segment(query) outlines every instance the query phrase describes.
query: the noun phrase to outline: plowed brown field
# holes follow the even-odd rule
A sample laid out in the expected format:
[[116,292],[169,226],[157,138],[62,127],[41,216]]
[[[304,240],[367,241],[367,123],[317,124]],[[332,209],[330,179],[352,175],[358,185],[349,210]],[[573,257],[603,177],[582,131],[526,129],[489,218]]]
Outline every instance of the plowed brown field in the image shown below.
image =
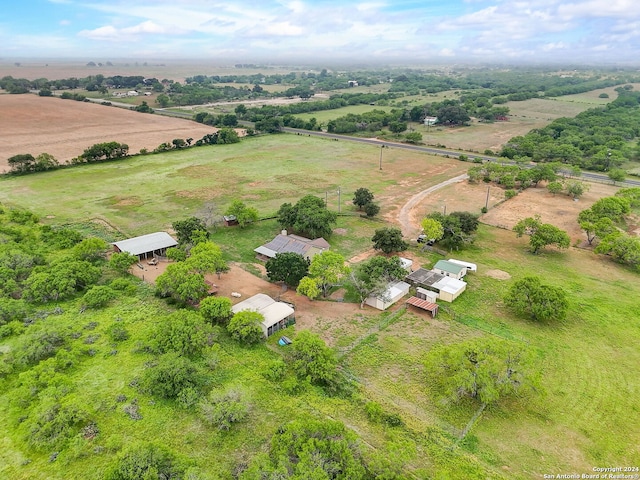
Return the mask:
[[116,107],[110,107],[91,103],[25,94],[20,95],[0,94],[0,130],[3,140],[0,144],[0,172],[7,170],[7,159],[14,155],[30,153],[35,156],[45,152],[53,155],[61,164],[82,153],[84,149],[98,143],[113,141],[128,144],[130,153],[137,153],[143,148],[152,150],[162,143],[178,138],[191,138],[198,139],[206,134],[214,132],[215,128],[186,120],[151,114],[144,114]]

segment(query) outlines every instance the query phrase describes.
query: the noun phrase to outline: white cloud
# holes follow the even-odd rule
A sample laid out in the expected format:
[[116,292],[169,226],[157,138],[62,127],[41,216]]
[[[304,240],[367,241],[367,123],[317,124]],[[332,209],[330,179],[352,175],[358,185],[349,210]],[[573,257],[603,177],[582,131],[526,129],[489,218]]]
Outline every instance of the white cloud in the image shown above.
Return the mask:
[[91,39],[98,40],[118,40],[118,31],[115,27],[111,26],[104,26],[91,30],[83,30],[78,33],[79,36],[84,37]]
[[589,0],[586,1],[562,4],[559,5],[557,11],[560,16],[569,18],[584,17],[602,18],[605,17],[627,17],[640,15],[640,3],[635,0]]
[[[283,58],[295,56],[313,60],[325,58],[352,58],[365,61],[369,58],[444,58],[494,60],[535,58],[542,60],[564,56],[572,61],[591,60],[601,52],[621,58],[633,58],[640,49],[640,0],[454,0],[450,3],[412,0],[356,0],[350,3],[336,0],[264,0],[260,2],[241,0],[223,2],[214,0],[47,0],[52,3],[73,5],[73,26],[86,22],[75,38],[66,40],[81,52],[88,50],[109,52],[115,42],[129,42],[128,51],[139,46],[141,54],[150,55],[224,55],[228,57],[260,54]],[[69,31],[69,20],[61,20],[61,31]],[[152,36],[152,42],[141,41]],[[14,33],[20,32],[16,23]]]
[[273,23],[266,26],[264,31],[267,35],[280,36],[299,36],[303,34],[304,29],[299,26],[292,25],[288,22],[282,22],[278,23]]
[[121,29],[121,32],[125,34],[148,34],[146,33],[155,34],[165,34],[172,33],[166,28],[158,25],[151,21],[145,21],[135,26]]

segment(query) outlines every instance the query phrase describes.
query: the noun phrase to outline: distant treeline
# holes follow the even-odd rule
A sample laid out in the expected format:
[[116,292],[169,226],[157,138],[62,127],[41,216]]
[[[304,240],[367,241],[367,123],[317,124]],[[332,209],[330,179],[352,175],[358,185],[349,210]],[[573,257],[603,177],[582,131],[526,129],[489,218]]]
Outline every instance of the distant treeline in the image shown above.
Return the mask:
[[591,170],[604,171],[622,165],[625,161],[637,159],[639,155],[639,146],[636,142],[640,136],[640,92],[632,92],[629,87],[617,87],[619,97],[604,107],[590,109],[572,118],[559,118],[544,128],[532,130],[525,135],[512,138],[502,149],[501,155],[507,158],[529,160],[536,162],[559,162]]
[[[21,175],[85,164],[124,159],[130,157],[128,144],[113,141],[99,143],[85,149],[83,153],[65,163],[61,163],[52,155],[48,153],[42,153],[34,157],[31,153],[14,155],[7,160],[10,168],[9,175]],[[177,138],[169,142],[162,143],[151,152],[146,149],[141,149],[139,155],[144,155],[206,145],[229,144],[240,142],[240,138],[236,131],[230,128],[222,128],[216,132],[204,135],[201,139],[195,141],[191,138],[183,139]]]

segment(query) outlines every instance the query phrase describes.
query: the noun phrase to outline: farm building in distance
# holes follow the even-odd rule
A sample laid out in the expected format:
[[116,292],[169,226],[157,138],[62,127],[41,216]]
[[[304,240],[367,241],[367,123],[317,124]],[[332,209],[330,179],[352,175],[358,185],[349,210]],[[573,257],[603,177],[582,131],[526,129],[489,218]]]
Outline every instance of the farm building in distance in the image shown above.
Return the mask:
[[266,260],[273,258],[279,253],[297,253],[310,260],[316,255],[330,248],[329,243],[322,237],[311,240],[300,236],[288,234],[284,229],[281,234],[277,235],[274,239],[264,245],[259,247],[254,250],[262,260]]
[[224,214],[223,219],[225,226],[234,226],[239,224],[239,223],[235,215],[225,215]]
[[112,243],[115,252],[126,252],[136,256],[140,260],[152,257],[165,256],[167,249],[178,245],[178,242],[166,232],[157,232]]
[[234,314],[242,311],[254,311],[260,313],[264,318],[261,325],[265,338],[293,323],[295,323],[294,310],[290,305],[282,302],[278,302],[265,294],[259,293],[233,306],[232,311]]
[[410,286],[407,282],[400,281],[389,283],[386,289],[382,294],[375,296],[369,296],[364,303],[379,310],[385,310],[409,293]]

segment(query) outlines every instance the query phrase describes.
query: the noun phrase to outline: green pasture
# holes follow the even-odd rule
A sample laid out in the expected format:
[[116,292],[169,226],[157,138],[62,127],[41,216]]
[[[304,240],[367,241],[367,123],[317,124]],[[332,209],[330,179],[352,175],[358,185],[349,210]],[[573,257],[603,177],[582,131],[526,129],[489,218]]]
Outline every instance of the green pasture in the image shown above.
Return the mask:
[[421,175],[422,181],[402,190],[403,196],[441,182],[442,176],[429,175],[430,169],[437,168],[443,173],[455,175],[464,171],[464,164],[445,158],[392,148],[385,151],[384,170],[379,170],[379,147],[301,136],[284,134],[274,136],[247,138],[238,144],[200,147],[154,155],[138,156],[123,160],[64,169],[20,177],[0,177],[0,202],[19,205],[36,213],[47,222],[56,223],[83,222],[96,218],[103,219],[125,235],[136,235],[167,228],[176,220],[194,215],[206,204],[212,205],[215,213],[221,215],[234,198],[258,209],[261,217],[273,216],[283,202],[295,202],[304,195],[311,194],[327,199],[329,208],[345,213],[354,212],[351,200],[356,189],[364,186],[380,196],[410,176]]
[[[100,479],[119,453],[136,441],[156,441],[188,459],[191,466],[205,476],[197,478],[232,478],[230,472],[264,450],[271,436],[286,422],[309,417],[337,419],[343,422],[361,438],[365,456],[391,454],[400,455],[407,478],[427,478],[433,475],[455,479],[483,479],[487,467],[464,451],[454,447],[452,437],[433,426],[423,429],[406,417],[407,427],[384,427],[369,421],[362,409],[368,398],[357,392],[352,398],[330,397],[319,388],[308,386],[294,392],[283,387],[283,381],[270,381],[263,375],[282,354],[282,348],[276,345],[276,337],[270,339],[267,344],[249,348],[238,345],[221,330],[214,332],[215,345],[204,360],[197,360],[206,369],[211,389],[235,388],[242,391],[250,406],[249,417],[225,433],[205,424],[197,413],[197,406],[181,407],[175,402],[151,397],[136,389],[135,381],[155,358],[142,348],[154,328],[170,311],[165,302],[153,297],[148,289],[141,288],[136,297],[121,297],[116,304],[96,311],[91,309],[79,313],[79,300],[58,303],[62,313],[46,320],[74,332],[68,355],[73,359],[73,367],[67,370],[70,383],[69,398],[81,405],[87,417],[99,427],[99,434],[89,441],[78,435],[52,462],[51,451],[25,450],[23,441],[29,434],[19,420],[28,411],[21,406],[13,392],[19,379],[15,376],[1,384],[0,395],[0,477],[15,480]],[[343,319],[352,325],[368,324],[386,325],[390,323],[384,314],[364,317],[354,313],[353,317]],[[131,338],[115,344],[109,339],[108,330],[115,322],[129,331]],[[20,349],[22,338],[14,336],[1,341],[4,350]],[[138,405],[141,420],[132,420],[123,409],[133,403]],[[318,317],[317,322],[330,328],[338,328]],[[295,331],[284,331],[288,335],[295,339]]]
[[[542,377],[543,391],[536,395],[507,401],[486,410],[460,445],[475,455],[479,461],[507,472],[510,478],[541,478],[544,473],[557,472],[589,473],[595,464],[636,465],[640,462],[637,434],[640,429],[640,418],[637,397],[640,390],[640,351],[636,348],[640,337],[640,320],[637,313],[637,299],[640,294],[638,275],[584,250],[572,249],[567,252],[547,251],[537,257],[527,253],[525,239],[516,239],[512,232],[481,226],[476,246],[454,256],[478,264],[478,272],[467,274],[468,289],[452,304],[441,303],[439,318],[433,320],[426,314],[410,309],[397,321],[351,352],[345,361],[366,386],[369,395],[422,425],[436,425],[456,438],[476,412],[478,404],[444,402],[425,385],[424,355],[432,345],[454,342],[476,336],[497,336],[527,345],[534,352]],[[502,299],[512,281],[491,278],[486,272],[493,269],[505,271],[515,280],[527,275],[538,275],[550,284],[563,287],[570,296],[571,308],[566,321],[541,324],[515,317],[502,306]]]
[[[474,479],[479,478],[539,479],[546,473],[591,473],[594,466],[639,465],[638,433],[640,429],[640,322],[637,310],[640,287],[638,274],[583,249],[547,250],[535,257],[526,251],[526,238],[517,239],[512,232],[481,225],[474,245],[451,256],[478,264],[478,272],[467,274],[468,289],[452,304],[442,303],[438,318],[399,305],[382,314],[353,305],[353,314],[341,319],[317,318],[311,329],[331,339],[346,372],[359,382],[359,393],[352,399],[330,397],[315,387],[293,395],[261,374],[281,353],[272,338],[265,347],[243,348],[218,332],[217,367],[211,372],[215,389],[235,385],[248,393],[252,407],[249,419],[225,434],[203,424],[195,412],[143,395],[130,384],[152,357],[137,347],[169,308],[141,286],[137,297],[125,298],[104,310],[79,312],[79,300],[65,302],[55,321],[73,327],[81,335],[72,343],[81,356],[72,378],[77,395],[100,427],[100,435],[93,443],[79,442],[51,463],[49,452],[27,453],[21,445],[20,409],[9,402],[12,383],[0,384],[0,477],[20,479],[100,478],[109,462],[134,439],[156,438],[212,475],[227,478],[233,467],[263,450],[268,438],[283,422],[307,415],[341,420],[361,437],[367,452],[405,451],[408,478]],[[207,203],[219,215],[235,197],[258,209],[262,218],[272,216],[282,202],[293,202],[310,193],[326,199],[330,209],[341,212],[331,246],[348,258],[370,248],[372,231],[385,225],[383,220],[361,218],[350,203],[354,190],[364,185],[373,191],[382,207],[381,217],[415,193],[467,169],[463,162],[392,148],[385,150],[384,170],[378,170],[379,147],[293,135],[246,138],[239,144],[197,148],[25,176],[0,178],[0,202],[30,209],[51,224],[73,224],[107,239],[111,235],[137,235],[170,227],[171,222],[199,213]],[[427,386],[423,362],[425,355],[433,345],[462,341],[477,336],[500,337],[525,345],[533,352],[543,388],[537,394],[498,403],[484,411],[463,441],[457,439],[479,406],[471,402],[452,403],[441,398]],[[540,324],[513,316],[501,302],[512,281],[527,275],[541,276],[543,282],[564,288],[570,296],[570,313],[565,321]],[[211,234],[230,260],[253,264],[253,248],[272,237],[279,229],[274,219],[264,219],[245,229],[216,227]],[[362,406],[371,399],[402,418],[405,427],[390,428],[370,423]],[[115,348],[107,338],[106,329],[119,318],[133,335]],[[144,419],[136,422],[124,415],[118,394],[137,399]],[[440,256],[411,247],[413,257],[429,268]],[[1,352],[18,348],[19,336],[1,340]],[[509,273],[511,280],[497,280],[491,269]],[[93,344],[85,343],[89,335],[99,335]],[[100,227],[92,226],[94,218],[103,220]]]
[[393,108],[388,106],[356,105],[349,106],[331,110],[326,110],[308,113],[294,115],[295,117],[300,118],[306,121],[314,117],[321,124],[325,124],[331,120],[351,114],[359,115],[374,110],[391,111]]

